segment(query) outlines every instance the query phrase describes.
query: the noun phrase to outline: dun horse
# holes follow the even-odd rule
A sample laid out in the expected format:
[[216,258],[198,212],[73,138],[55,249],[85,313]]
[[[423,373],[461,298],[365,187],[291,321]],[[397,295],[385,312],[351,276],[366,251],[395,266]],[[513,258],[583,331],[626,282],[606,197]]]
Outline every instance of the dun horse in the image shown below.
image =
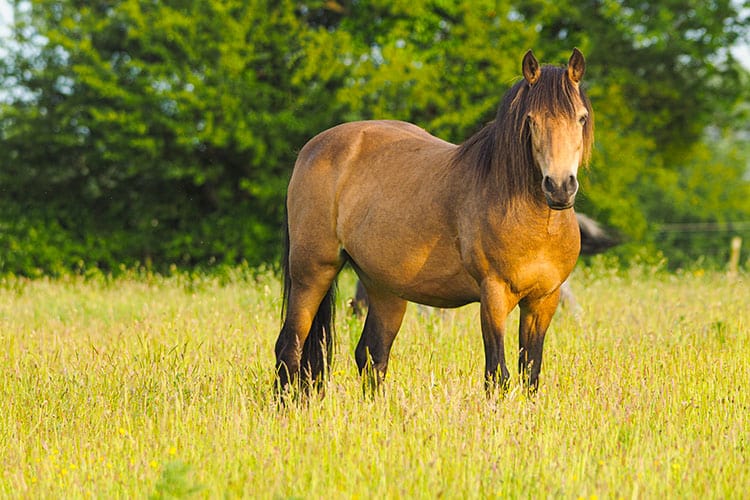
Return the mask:
[[[597,222],[584,214],[580,213],[576,213],[576,218],[579,225],[580,235],[580,255],[595,255],[601,253],[618,244],[617,240],[605,232]],[[350,300],[349,305],[352,313],[358,317],[362,317],[366,311],[368,302],[366,292],[361,281],[357,281],[355,294],[354,298]],[[570,285],[570,279],[567,279],[561,286],[561,294],[559,303],[559,307],[567,305],[576,311],[578,307]]]
[[593,117],[589,101],[580,87],[585,68],[584,56],[575,48],[566,67],[541,66],[530,50],[521,61],[523,78],[504,95],[494,121],[458,146],[436,138],[415,125],[397,121],[367,121],[342,124],[321,133],[304,145],[296,162],[287,193],[287,237],[284,261],[284,322],[275,347],[277,383],[282,390],[295,381],[320,382],[329,363],[332,352],[335,279],[346,262],[351,264],[368,292],[369,309],[355,355],[360,372],[376,384],[385,378],[391,348],[404,316],[407,300],[436,307],[456,307],[479,301],[485,356],[485,388],[507,387],[510,376],[504,356],[505,320],[513,308],[520,306],[518,369],[524,382],[532,390],[538,386],[544,338],[560,297],[560,288],[576,262],[580,247],[580,234],[573,207],[578,187],[577,170],[588,161],[593,141]]

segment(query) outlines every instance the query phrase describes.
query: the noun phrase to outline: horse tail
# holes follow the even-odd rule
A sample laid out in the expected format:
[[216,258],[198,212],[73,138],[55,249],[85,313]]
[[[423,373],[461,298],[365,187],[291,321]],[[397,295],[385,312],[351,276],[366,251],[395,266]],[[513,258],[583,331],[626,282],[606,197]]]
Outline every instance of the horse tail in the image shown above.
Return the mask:
[[288,218],[288,214],[285,207],[283,221],[283,246],[281,263],[281,267],[283,283],[283,289],[281,313],[282,322],[282,326],[286,319],[288,308],[288,304],[291,288],[291,281],[289,261],[290,251],[290,240]]
[[619,244],[618,239],[607,233],[596,221],[581,213],[576,213],[576,217],[579,225],[581,240],[581,255],[595,255],[603,252]]
[[[335,279],[321,302],[313,319],[309,333],[304,343],[301,355],[300,366],[303,383],[310,383],[320,389],[323,380],[329,371],[333,356],[335,332],[334,328],[337,285]],[[285,210],[283,226],[284,232],[283,242],[284,242],[281,266],[283,277],[282,317],[282,323],[286,320],[291,289],[290,262],[290,242],[288,216]]]
[[324,297],[313,320],[310,331],[303,347],[301,359],[302,376],[319,389],[324,378],[328,375],[332,361],[335,333],[334,329],[336,293],[337,291],[336,282],[334,281]]

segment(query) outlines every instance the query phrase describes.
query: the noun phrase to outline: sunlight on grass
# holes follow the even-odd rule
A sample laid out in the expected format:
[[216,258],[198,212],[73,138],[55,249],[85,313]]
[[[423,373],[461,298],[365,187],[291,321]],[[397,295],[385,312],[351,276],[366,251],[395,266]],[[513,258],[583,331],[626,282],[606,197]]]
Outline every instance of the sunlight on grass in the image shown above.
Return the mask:
[[[6,278],[0,287],[0,388],[1,496],[6,497],[293,497],[539,497],[738,497],[750,489],[749,362],[748,276],[731,281],[714,272],[669,275],[642,269],[618,273],[596,268],[577,271],[574,283],[581,312],[559,311],[548,334],[539,394],[530,400],[515,384],[506,397],[486,399],[482,386],[483,358],[477,306],[442,312],[410,309],[393,350],[385,393],[373,399],[363,398],[352,354],[362,322],[346,314],[345,302],[354,289],[353,275],[342,276],[338,320],[339,339],[326,396],[279,407],[272,396],[273,348],[279,325],[280,286],[272,274],[241,271],[222,278],[180,275],[169,277],[135,275],[117,280],[72,278],[55,281]],[[510,318],[506,350],[509,366],[515,367],[517,313]]]

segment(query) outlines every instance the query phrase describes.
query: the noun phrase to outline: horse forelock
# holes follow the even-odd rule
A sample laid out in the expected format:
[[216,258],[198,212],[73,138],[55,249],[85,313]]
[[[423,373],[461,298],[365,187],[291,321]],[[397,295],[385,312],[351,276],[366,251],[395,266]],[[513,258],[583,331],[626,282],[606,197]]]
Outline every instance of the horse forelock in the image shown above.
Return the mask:
[[[569,119],[577,119],[577,113],[582,105],[589,115],[583,130],[583,164],[588,164],[593,143],[593,112],[589,99],[579,85],[570,80],[567,69],[553,66],[544,66],[539,79],[531,88],[527,87],[526,99],[522,100],[522,106],[518,118],[525,121],[529,113],[545,112],[549,115],[563,117]],[[515,126],[521,125],[516,121]]]
[[498,181],[497,186],[501,199],[509,203],[520,195],[534,196],[540,188],[541,174],[534,164],[531,148],[531,135],[528,119],[529,114],[542,112],[555,116],[575,118],[581,104],[587,110],[589,117],[583,128],[583,163],[588,164],[593,143],[593,114],[590,103],[583,90],[569,79],[566,69],[545,65],[538,80],[531,86],[523,79],[516,83],[503,97],[495,119],[459,146],[454,156],[454,163],[464,165],[478,183],[485,184],[494,175]]

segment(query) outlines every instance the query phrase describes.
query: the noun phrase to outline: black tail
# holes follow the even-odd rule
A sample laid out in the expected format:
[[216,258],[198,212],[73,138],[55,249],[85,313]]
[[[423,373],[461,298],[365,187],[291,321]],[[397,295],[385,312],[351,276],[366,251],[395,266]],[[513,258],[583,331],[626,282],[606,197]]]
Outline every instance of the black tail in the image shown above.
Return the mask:
[[334,282],[322,301],[315,316],[308,336],[304,344],[301,359],[301,368],[303,378],[311,381],[313,385],[319,387],[324,378],[328,375],[332,360],[334,345],[334,334],[336,283]]
[[605,251],[612,247],[616,246],[620,243],[618,239],[605,232],[598,223],[589,217],[581,213],[575,213],[579,226],[581,238],[581,255],[594,255]]
[[[307,338],[303,346],[300,363],[300,372],[303,384],[310,384],[319,388],[324,378],[328,373],[332,361],[334,346],[335,301],[337,289],[335,280],[321,302],[315,315]],[[284,286],[282,304],[282,322],[286,319],[291,287],[291,278],[289,270],[289,251],[290,247],[288,222],[285,214],[284,227],[284,248],[282,260],[283,286]],[[277,372],[281,380],[282,387],[287,384],[294,375],[287,372],[287,366],[277,366]],[[290,341],[288,335],[294,335],[294,332],[286,332],[282,329],[277,346],[277,363],[280,344]]]

